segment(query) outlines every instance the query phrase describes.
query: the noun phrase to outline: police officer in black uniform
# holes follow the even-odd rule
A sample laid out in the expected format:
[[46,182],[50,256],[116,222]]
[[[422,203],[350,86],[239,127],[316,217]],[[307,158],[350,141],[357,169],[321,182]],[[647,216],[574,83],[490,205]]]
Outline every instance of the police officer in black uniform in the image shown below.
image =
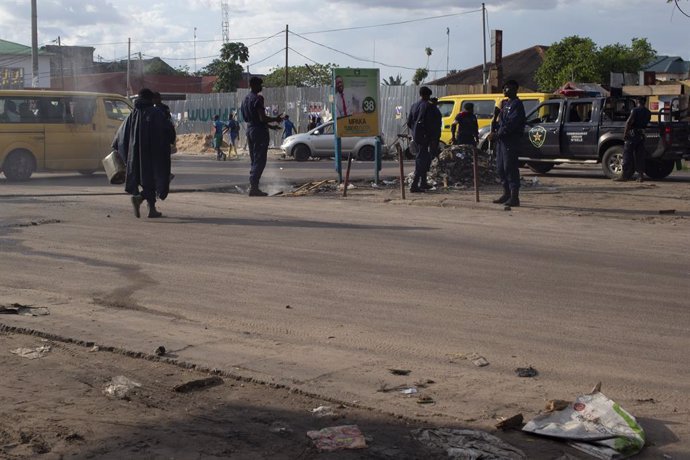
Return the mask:
[[[410,188],[410,192],[415,193],[425,192],[424,184],[426,183],[426,178],[431,159],[430,144],[433,149],[434,138],[437,132],[440,136],[440,124],[437,128],[435,125],[434,109],[439,110],[432,106],[429,100],[432,93],[431,89],[423,85],[419,91],[420,99],[411,106],[407,121],[407,125],[411,132],[414,141],[417,145],[419,150],[416,156],[414,177]],[[438,137],[436,137],[436,147],[438,144]]]
[[274,129],[281,129],[277,126],[268,124],[272,122],[280,122],[284,119],[281,115],[274,117],[270,117],[266,115],[263,95],[258,94],[262,91],[263,80],[257,76],[250,79],[250,85],[251,91],[245,98],[241,106],[241,112],[244,119],[248,124],[247,131],[247,143],[251,161],[250,178],[250,185],[249,196],[267,196],[267,194],[259,189],[259,182],[267,161],[267,154],[269,143],[269,128]]
[[507,98],[503,103],[497,120],[492,123],[492,139],[496,141],[496,162],[497,172],[504,191],[502,196],[492,202],[509,206],[520,206],[519,196],[520,180],[518,161],[519,151],[519,142],[523,134],[526,118],[523,102],[516,96],[519,86],[515,80],[508,80],[503,87],[503,93]]
[[645,138],[644,131],[651,119],[651,112],[645,107],[643,98],[635,98],[636,105],[632,110],[626,122],[624,133],[624,140],[625,140],[623,153],[622,176],[613,180],[622,181],[626,181],[632,179],[634,172],[638,172],[638,181],[642,183],[645,170],[645,157],[644,142]]

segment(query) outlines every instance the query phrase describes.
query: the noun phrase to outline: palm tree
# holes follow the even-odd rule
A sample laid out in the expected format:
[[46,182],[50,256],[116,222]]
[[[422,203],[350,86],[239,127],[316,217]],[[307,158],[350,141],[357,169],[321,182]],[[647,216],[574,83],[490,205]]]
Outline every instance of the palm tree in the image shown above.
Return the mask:
[[400,74],[399,73],[396,77],[390,76],[386,79],[383,80],[383,85],[388,86],[405,86],[407,82],[403,82]]
[[433,52],[433,49],[429,47],[426,47],[425,50],[426,56],[427,54],[427,61],[426,68],[428,71],[429,67],[429,59]]

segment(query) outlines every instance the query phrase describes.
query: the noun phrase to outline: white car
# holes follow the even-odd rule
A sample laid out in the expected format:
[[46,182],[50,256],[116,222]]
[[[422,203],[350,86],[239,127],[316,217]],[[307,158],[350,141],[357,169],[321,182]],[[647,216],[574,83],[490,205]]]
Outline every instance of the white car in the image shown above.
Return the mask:
[[[331,121],[317,127],[307,132],[293,135],[285,139],[281,146],[282,151],[288,156],[294,157],[296,161],[305,161],[312,157],[323,157],[330,158],[335,156],[335,139],[333,122]],[[341,151],[343,159],[346,159],[349,152],[353,153],[355,159],[363,161],[373,161],[375,158],[375,148],[377,137],[343,137],[341,140]],[[381,142],[381,156],[384,156],[386,152],[386,146]]]

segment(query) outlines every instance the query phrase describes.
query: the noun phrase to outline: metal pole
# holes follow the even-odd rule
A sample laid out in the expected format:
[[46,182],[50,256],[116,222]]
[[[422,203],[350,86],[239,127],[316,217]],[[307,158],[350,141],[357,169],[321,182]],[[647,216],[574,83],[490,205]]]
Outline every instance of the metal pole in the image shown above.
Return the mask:
[[483,25],[482,23],[483,37],[483,66],[482,70],[483,82],[483,93],[487,94],[487,82],[488,78],[487,73],[486,47],[486,23],[485,16],[486,12],[484,3],[482,3],[482,19]]
[[126,83],[126,95],[129,97],[131,94],[130,73],[131,50],[131,38],[128,38],[128,53],[127,62]]
[[64,71],[63,56],[61,46],[61,39],[59,35],[58,38],[58,44],[60,55],[60,69],[61,85],[61,89],[64,90],[64,84],[65,86],[64,79]]
[[449,61],[450,41],[450,30],[448,26],[447,29],[447,56],[446,75],[450,74],[449,73]]
[[196,74],[197,70],[196,50],[196,37],[197,39],[196,33],[197,29],[198,28],[194,27],[193,41],[194,65],[194,69]]
[[31,0],[31,23],[32,31],[31,29],[32,43],[32,87],[38,87],[39,81],[39,74],[38,51],[37,28],[37,0]]
[[288,60],[288,26],[286,23],[285,34],[285,85],[287,88],[289,79]]

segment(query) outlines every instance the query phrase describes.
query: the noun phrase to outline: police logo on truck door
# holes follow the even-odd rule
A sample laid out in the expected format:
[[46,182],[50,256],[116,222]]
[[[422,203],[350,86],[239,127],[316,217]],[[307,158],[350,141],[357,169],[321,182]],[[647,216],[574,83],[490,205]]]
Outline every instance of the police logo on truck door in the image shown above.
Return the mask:
[[537,148],[541,148],[544,144],[547,132],[545,128],[541,126],[538,126],[531,128],[528,134],[529,135],[529,139],[533,146]]

